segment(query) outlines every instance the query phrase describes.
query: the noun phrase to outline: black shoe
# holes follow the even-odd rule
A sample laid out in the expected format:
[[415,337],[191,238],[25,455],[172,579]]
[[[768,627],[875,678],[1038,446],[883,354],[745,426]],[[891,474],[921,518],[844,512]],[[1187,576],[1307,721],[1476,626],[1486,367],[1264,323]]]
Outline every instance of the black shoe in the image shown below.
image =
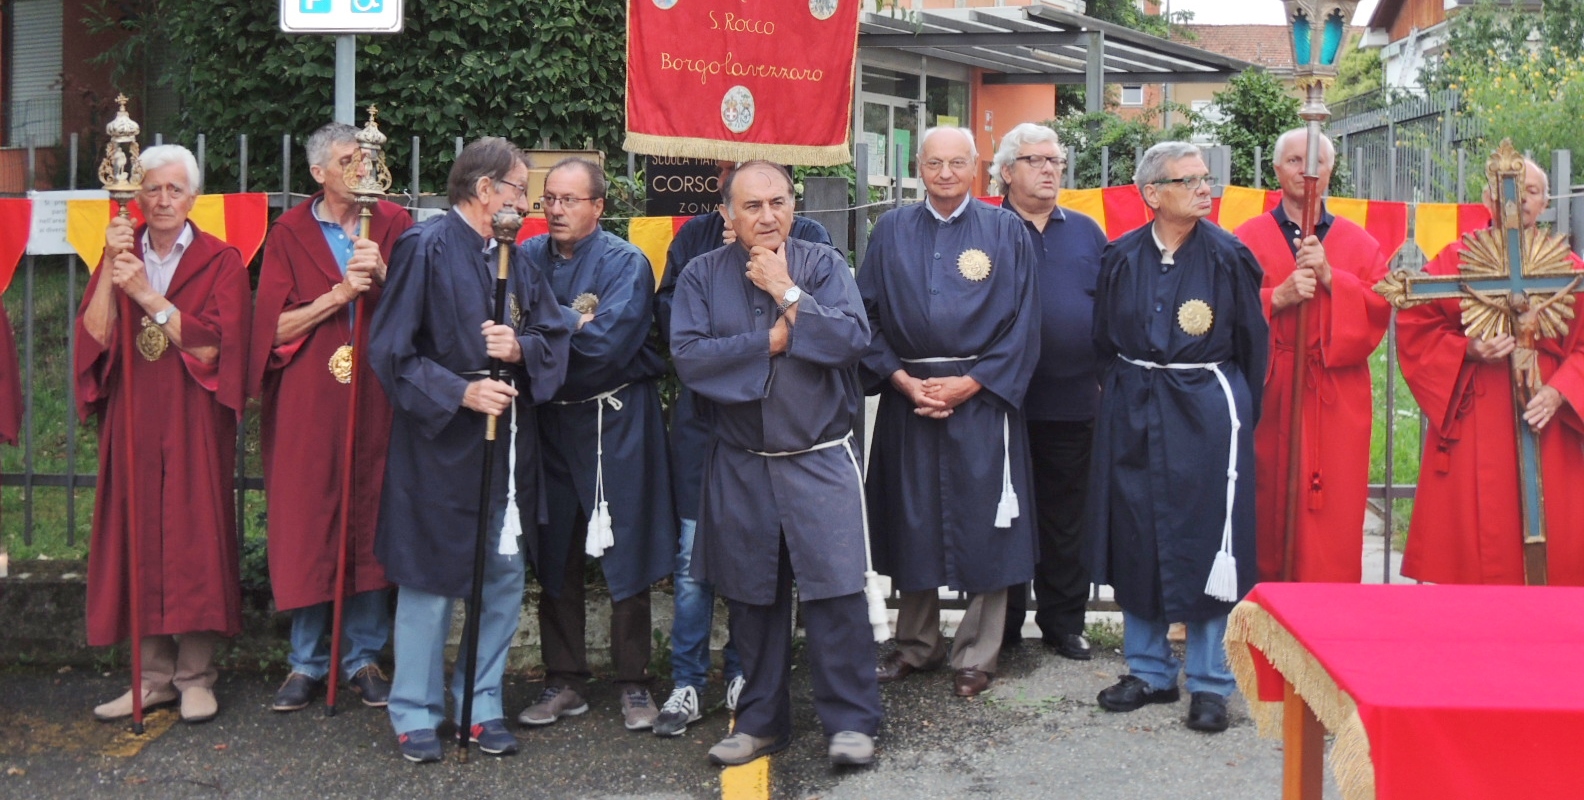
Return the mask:
[[1215,733],[1225,731],[1229,725],[1229,720],[1225,697],[1211,692],[1193,692],[1186,722],[1188,728],[1202,732]]
[[1042,641],[1060,655],[1068,659],[1084,661],[1091,660],[1092,656],[1090,644],[1086,638],[1079,634],[1063,634],[1052,637],[1042,637]]
[[348,687],[360,697],[364,704],[371,707],[387,707],[391,687],[390,681],[377,665],[367,664],[348,680]]
[[307,706],[323,682],[301,673],[292,672],[275,693],[271,706],[274,711],[287,712],[299,710]]
[[1179,689],[1174,685],[1165,689],[1152,689],[1144,680],[1132,675],[1124,675],[1118,683],[1101,691],[1098,695],[1098,704],[1106,710],[1116,712],[1130,712],[1149,704],[1158,704],[1173,703],[1180,699]]

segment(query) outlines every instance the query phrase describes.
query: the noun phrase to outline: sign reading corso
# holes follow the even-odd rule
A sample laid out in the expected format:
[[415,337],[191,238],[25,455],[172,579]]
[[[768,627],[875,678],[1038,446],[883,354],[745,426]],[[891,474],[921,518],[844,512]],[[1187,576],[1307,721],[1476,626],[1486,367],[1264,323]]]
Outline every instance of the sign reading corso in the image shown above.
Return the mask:
[[401,32],[404,24],[403,0],[280,0],[280,30],[287,33],[312,34],[392,34]]
[[829,165],[851,161],[849,137],[860,0],[783,0],[748,3],[738,0],[628,0],[627,150],[643,154],[738,161],[762,157],[788,164]]
[[647,216],[691,216],[715,212],[721,201],[718,165],[715,160],[686,158],[667,156],[646,156],[644,176],[645,188],[645,211]]

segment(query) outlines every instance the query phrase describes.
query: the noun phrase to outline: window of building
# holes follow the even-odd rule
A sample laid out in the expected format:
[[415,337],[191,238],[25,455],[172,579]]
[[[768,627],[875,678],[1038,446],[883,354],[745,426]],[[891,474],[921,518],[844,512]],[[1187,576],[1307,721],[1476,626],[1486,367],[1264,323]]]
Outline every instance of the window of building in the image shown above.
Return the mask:
[[1120,104],[1123,106],[1140,106],[1144,105],[1144,93],[1142,85],[1124,85],[1121,89],[1121,95]]

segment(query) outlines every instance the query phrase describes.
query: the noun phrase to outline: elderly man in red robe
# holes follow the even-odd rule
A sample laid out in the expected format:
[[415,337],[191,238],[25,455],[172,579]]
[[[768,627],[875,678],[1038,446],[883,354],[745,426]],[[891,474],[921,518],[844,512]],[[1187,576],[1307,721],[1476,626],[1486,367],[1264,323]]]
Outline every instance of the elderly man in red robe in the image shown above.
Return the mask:
[[[100,447],[88,575],[87,640],[93,646],[117,645],[133,632],[130,616],[132,586],[140,592],[141,684],[144,709],[179,701],[182,720],[201,723],[216,716],[214,649],[220,638],[240,632],[239,569],[233,486],[237,422],[244,403],[250,313],[249,278],[237,250],[188,221],[202,181],[194,156],[182,146],[166,145],[145,149],[140,158],[145,174],[137,200],[147,223],[135,229],[129,220],[115,219],[107,228],[105,256],[89,283],[77,320],[74,371],[78,410],[83,419],[98,417]],[[100,721],[132,715],[131,691],[93,710]],[[129,553],[128,514],[135,514],[139,549]],[[136,353],[124,360],[123,339],[135,335]],[[128,434],[126,404],[131,402],[133,424]]]
[[[390,637],[389,584],[373,550],[392,409],[366,359],[359,358],[358,406],[348,412],[353,347],[366,353],[366,338],[353,342],[355,314],[372,314],[380,296],[391,246],[413,222],[405,210],[382,199],[372,209],[370,238],[359,237],[359,211],[351,186],[356,183],[357,128],[335,122],[318,129],[305,143],[312,175],[323,191],[280,216],[267,241],[256,301],[249,380],[250,393],[262,393],[262,447],[269,504],[269,563],[276,608],[292,614],[290,672],[271,702],[274,711],[295,711],[308,705],[332,668],[340,668],[350,687],[368,706],[385,707],[391,685],[376,662]],[[341,664],[330,664],[331,632],[343,513],[349,514]],[[354,458],[345,464],[344,446],[349,413],[353,414]],[[352,470],[351,506],[344,509],[341,489],[345,471]]]
[[[1542,385],[1520,414],[1514,411],[1510,357],[1519,343],[1510,334],[1474,339],[1465,335],[1459,299],[1447,299],[1398,312],[1398,348],[1404,375],[1429,424],[1402,572],[1405,576],[1434,583],[1523,584],[1524,576],[1516,424],[1527,424],[1538,433],[1548,544],[1548,580],[1553,585],[1584,585],[1584,495],[1575,488],[1584,475],[1584,421],[1579,412],[1584,396],[1584,326],[1573,320],[1565,337],[1538,339],[1535,359]],[[1527,159],[1518,199],[1522,227],[1532,230],[1548,203],[1548,177],[1537,165]],[[1424,268],[1431,275],[1457,274],[1463,247],[1460,241],[1448,246]],[[1484,199],[1496,215],[1495,203],[1488,188]],[[1574,269],[1584,269],[1584,263],[1574,257]]]
[[[1288,502],[1299,503],[1290,581],[1360,582],[1362,567],[1362,532],[1367,496],[1372,402],[1368,359],[1384,335],[1391,309],[1373,287],[1386,273],[1386,257],[1376,241],[1356,223],[1332,215],[1321,200],[1314,231],[1305,237],[1299,228],[1307,196],[1304,179],[1308,134],[1302,127],[1280,135],[1275,146],[1275,169],[1282,193],[1281,203],[1270,212],[1244,223],[1235,233],[1257,257],[1264,272],[1261,294],[1271,331],[1270,363],[1259,426],[1255,431],[1257,540],[1260,581],[1282,580]],[[1300,495],[1287,498],[1298,315],[1304,304],[1309,306],[1300,447]],[[1318,191],[1325,192],[1335,163],[1335,146],[1323,135],[1319,142]]]

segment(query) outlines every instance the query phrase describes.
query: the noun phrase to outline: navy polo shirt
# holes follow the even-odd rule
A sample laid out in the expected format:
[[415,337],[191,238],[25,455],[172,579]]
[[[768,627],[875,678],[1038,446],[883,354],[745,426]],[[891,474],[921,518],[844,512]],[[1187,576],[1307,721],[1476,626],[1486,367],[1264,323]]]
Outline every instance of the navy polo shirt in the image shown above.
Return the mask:
[[[1287,245],[1295,258],[1297,253],[1297,247],[1293,241],[1301,238],[1301,228],[1300,223],[1289,218],[1283,204],[1278,203],[1276,207],[1270,212],[1283,232]],[[1315,234],[1320,241],[1324,241],[1334,220],[1334,216],[1328,210],[1322,200],[1319,210],[1319,216],[1315,226]]]
[[[1041,312],[1041,352],[1023,405],[1025,419],[1047,421],[1092,421],[1096,415],[1100,391],[1097,372],[1097,359],[1092,337],[1092,322],[1096,284],[1107,239],[1099,225],[1086,215],[1056,207],[1042,232],[1025,219],[1024,224],[1039,258],[1037,283]],[[1008,199],[1003,197],[1003,206],[1016,212]]]

